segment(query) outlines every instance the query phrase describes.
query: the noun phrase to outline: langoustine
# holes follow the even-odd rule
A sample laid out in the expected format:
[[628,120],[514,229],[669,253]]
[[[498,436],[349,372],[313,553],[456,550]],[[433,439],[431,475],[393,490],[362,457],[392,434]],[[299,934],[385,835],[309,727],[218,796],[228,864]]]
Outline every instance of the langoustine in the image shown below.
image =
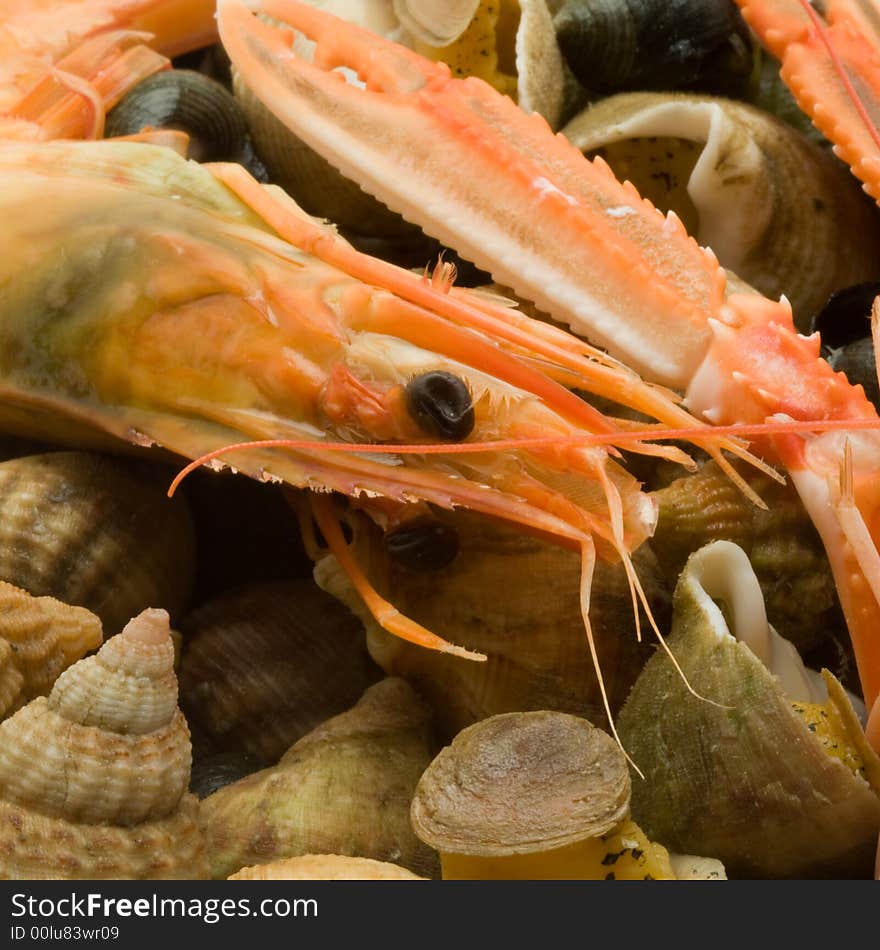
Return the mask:
[[[302,138],[380,199],[561,321],[654,381],[683,390],[690,410],[717,425],[776,425],[756,442],[762,452],[785,465],[823,539],[850,630],[866,700],[871,707],[880,692],[880,643],[876,637],[880,572],[876,536],[880,506],[873,475],[880,460],[880,423],[860,387],[853,387],[819,358],[819,340],[797,335],[788,303],[731,291],[713,254],[690,239],[674,215],[663,217],[629,185],[619,183],[601,161],[588,162],[536,115],[528,116],[477,79],[453,80],[446,68],[293,0],[264,0],[255,7],[316,43],[311,64],[291,52],[288,31],[260,23],[238,0],[227,0],[219,5],[220,34],[230,56],[263,101]],[[338,81],[337,66],[357,71],[364,88]],[[483,182],[492,180],[503,201],[485,201]],[[880,743],[880,706],[868,727]],[[809,426],[830,431],[810,434]]]

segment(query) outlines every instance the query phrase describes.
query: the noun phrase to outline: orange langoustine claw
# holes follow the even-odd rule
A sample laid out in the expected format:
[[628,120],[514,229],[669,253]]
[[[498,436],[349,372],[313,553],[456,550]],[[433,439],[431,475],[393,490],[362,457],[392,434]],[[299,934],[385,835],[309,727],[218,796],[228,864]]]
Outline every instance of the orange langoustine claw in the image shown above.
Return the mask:
[[874,0],[824,0],[821,14],[806,0],[736,0],[746,20],[775,57],[782,61],[781,77],[791,90],[801,108],[819,129],[834,145],[834,151],[849,166],[871,196],[880,203],[880,19],[880,10]]
[[[880,742],[880,554],[880,494],[874,474],[880,467],[880,420],[860,387],[853,387],[819,357],[819,339],[796,334],[787,302],[731,292],[712,252],[697,246],[674,216],[662,216],[629,185],[617,182],[602,161],[589,162],[536,115],[528,116],[478,79],[453,80],[447,68],[294,0],[221,0],[218,6],[221,40],[252,91],[305,141],[365,189],[573,329],[654,381],[683,390],[688,407],[716,425],[779,424],[756,443],[763,454],[787,467],[826,545],[853,643],[866,701],[874,710],[868,731]],[[311,63],[291,50],[292,30],[260,22],[248,7],[294,28],[316,44]],[[344,82],[337,67],[355,70],[364,86]],[[833,429],[816,434],[804,430],[810,424]]]

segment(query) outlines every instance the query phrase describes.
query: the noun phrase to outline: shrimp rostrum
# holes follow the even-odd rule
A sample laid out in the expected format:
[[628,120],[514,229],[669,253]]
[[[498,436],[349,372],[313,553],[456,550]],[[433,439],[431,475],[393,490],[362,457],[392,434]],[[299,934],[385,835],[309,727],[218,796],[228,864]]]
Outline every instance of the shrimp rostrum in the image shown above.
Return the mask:
[[316,521],[380,623],[392,632],[430,647],[474,657],[397,613],[372,590],[345,551],[330,492],[345,494],[387,526],[411,503],[470,508],[582,552],[582,606],[586,621],[591,569],[596,556],[625,561],[636,598],[640,588],[629,555],[654,529],[654,503],[616,459],[615,443],[688,463],[680,448],[626,441],[626,424],[603,415],[571,390],[578,387],[650,415],[664,425],[692,431],[693,441],[721,459],[723,448],[747,455],[738,443],[693,420],[670,395],[556,327],[532,320],[497,299],[454,288],[450,268],[440,263],[431,275],[412,273],[358,253],[329,226],[308,216],[275,187],[258,185],[239,165],[199,166],[160,146],[135,142],[56,142],[40,144],[7,143],[0,150],[0,212],[5,223],[0,275],[0,422],[6,430],[87,445],[123,440],[198,459],[234,443],[251,442],[227,456],[229,465],[254,477],[309,490]]

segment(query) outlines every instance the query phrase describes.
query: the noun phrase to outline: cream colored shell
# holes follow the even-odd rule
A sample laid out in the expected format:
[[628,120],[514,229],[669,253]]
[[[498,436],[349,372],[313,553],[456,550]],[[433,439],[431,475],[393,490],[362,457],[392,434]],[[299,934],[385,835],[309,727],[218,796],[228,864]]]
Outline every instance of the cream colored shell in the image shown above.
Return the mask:
[[131,621],[119,635],[108,640],[98,653],[78,662],[60,676],[48,698],[38,697],[0,725],[0,877],[196,877],[204,875],[203,848],[195,798],[188,793],[191,757],[188,727],[176,704],[177,686],[173,670],[173,648],[166,611],[149,609]]

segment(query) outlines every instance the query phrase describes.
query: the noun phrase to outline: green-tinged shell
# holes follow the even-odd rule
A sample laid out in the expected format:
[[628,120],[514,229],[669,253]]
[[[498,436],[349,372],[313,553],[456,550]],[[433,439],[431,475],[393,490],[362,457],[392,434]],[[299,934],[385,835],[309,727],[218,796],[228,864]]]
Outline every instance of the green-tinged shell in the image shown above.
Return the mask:
[[103,640],[102,626],[98,616],[83,608],[71,606],[49,597],[37,597],[0,580],[0,720],[34,698],[47,693],[63,671],[90,651],[98,648]]
[[659,654],[645,666],[616,723],[624,746],[645,776],[633,781],[632,809],[634,818],[648,835],[676,851],[721,859],[731,877],[789,877],[870,876],[880,827],[880,799],[876,793],[880,763],[865,742],[857,719],[837,681],[827,673],[828,697],[825,714],[838,719],[862,766],[854,772],[826,750],[808,722],[794,711],[794,697],[784,692],[780,681],[739,638],[744,630],[761,627],[760,593],[742,550],[723,540],[706,546],[690,558],[675,590],[672,630],[667,642],[684,674],[700,696],[694,696],[668,658]]
[[367,654],[363,626],[350,612],[309,579],[245,586],[218,596],[188,614],[179,624],[186,643],[180,671],[181,705],[198,737],[213,751],[237,751],[254,755],[265,765],[274,764],[291,745],[323,721],[351,707],[370,684],[381,678],[381,672]]
[[659,509],[657,527],[651,543],[671,587],[690,555],[709,541],[722,539],[734,542],[745,550],[761,585],[770,622],[784,636],[805,652],[820,645],[836,632],[846,635],[839,626],[835,585],[822,543],[792,484],[781,485],[764,475],[748,476],[751,485],[768,506],[763,510],[748,500],[715,463],[708,463],[697,472],[680,478],[653,494]]
[[108,636],[118,633],[129,618],[149,607],[160,607],[176,618],[189,599],[195,568],[195,541],[190,515],[183,497],[167,499],[168,471],[136,461],[83,452],[54,452],[12,459],[0,463],[0,578],[37,596],[50,596],[69,604],[86,607],[99,617]]
[[431,759],[429,711],[404,680],[390,677],[369,688],[354,708],[323,723],[292,746],[276,766],[256,773],[215,792],[201,802],[201,815],[206,834],[212,877],[224,878],[242,867],[310,853],[335,853],[395,862],[421,875],[432,876],[436,869],[436,855],[416,838],[409,824],[409,808],[416,783]]
[[[359,615],[367,627],[369,652],[388,674],[405,676],[433,706],[440,733],[449,739],[467,725],[501,712],[548,709],[581,715],[600,725],[605,722],[604,708],[588,647],[579,601],[580,561],[576,554],[473,514],[458,512],[450,515],[438,514],[439,522],[458,534],[459,554],[446,566],[434,571],[413,571],[390,556],[377,532],[358,524],[355,541],[357,556],[377,588],[402,612],[449,641],[488,654],[486,663],[470,663],[407,643],[378,627],[333,557],[322,559],[315,568],[316,581]],[[618,709],[652,648],[647,642],[651,630],[642,617],[646,643],[637,643],[630,593],[622,566],[598,563],[591,590],[590,617],[598,655],[612,710]],[[648,545],[642,545],[633,560],[654,609],[662,621],[668,606],[668,594]]]
[[621,180],[628,179],[662,211],[674,210],[700,244],[712,248],[721,264],[770,298],[788,297],[799,329],[807,333],[811,319],[836,289],[879,276],[880,218],[848,171],[830,155],[780,120],[747,104],[706,96],[634,92],[610,97],[585,110],[562,129],[565,135],[587,155],[604,157]]
[[555,0],[554,19],[559,44],[568,65],[590,95],[596,98],[627,90],[699,90],[736,97],[748,88],[753,66],[753,43],[748,29],[734,4],[725,0],[562,0]]

